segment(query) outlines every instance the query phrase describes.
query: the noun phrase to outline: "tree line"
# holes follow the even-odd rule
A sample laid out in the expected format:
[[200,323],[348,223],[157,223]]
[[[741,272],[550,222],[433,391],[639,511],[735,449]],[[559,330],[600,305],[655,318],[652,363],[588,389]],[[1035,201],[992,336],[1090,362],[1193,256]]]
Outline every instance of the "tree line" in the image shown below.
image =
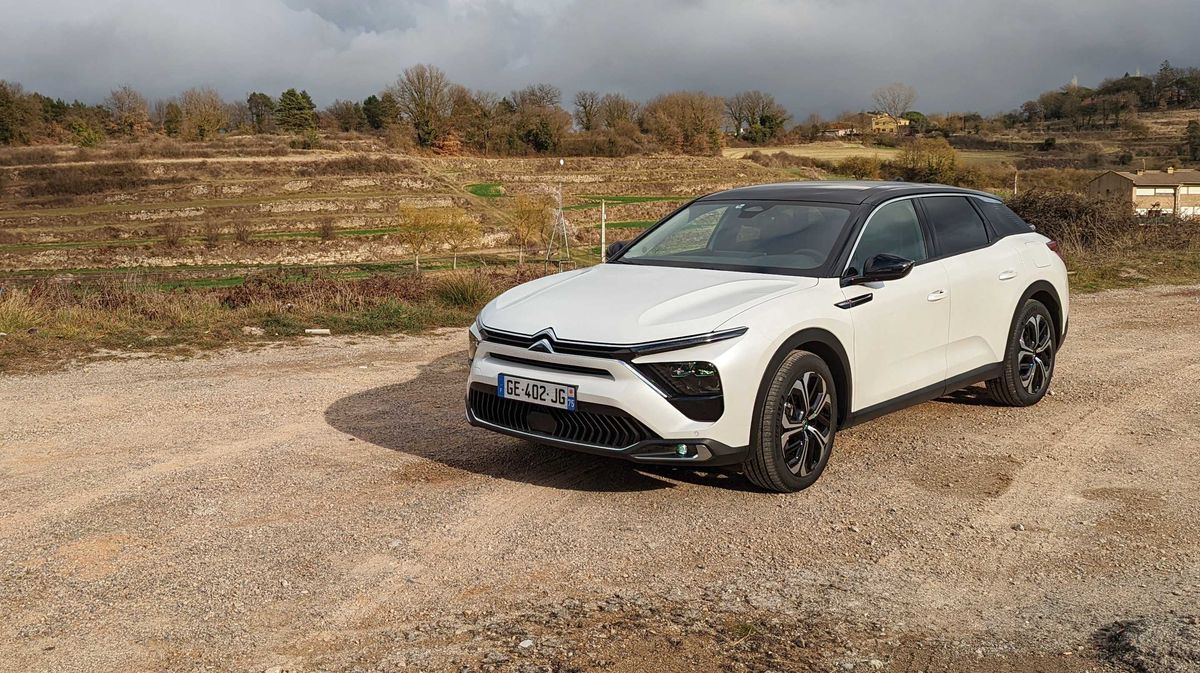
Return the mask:
[[1040,125],[1055,121],[1064,122],[1076,129],[1099,127],[1118,127],[1131,124],[1136,118],[1136,112],[1160,109],[1185,108],[1200,105],[1200,68],[1175,66],[1165,60],[1154,75],[1126,74],[1120,77],[1105,79],[1095,88],[1083,86],[1074,81],[1063,87],[1045,92],[1006,115],[1011,121]]
[[[398,149],[414,147],[450,154],[461,152],[502,155],[554,154],[620,156],[649,151],[712,154],[729,142],[763,145],[813,140],[839,127],[861,134],[872,133],[871,114],[846,112],[833,122],[812,114],[799,124],[771,94],[753,89],[722,98],[702,91],[672,91],[641,102],[617,92],[580,91],[568,102],[553,84],[532,84],[504,95],[458,85],[436,66],[421,64],[405,69],[392,84],[362,100],[338,100],[319,111],[307,91],[290,88],[277,95],[252,91],[245,100],[227,101],[213,88],[199,87],[152,103],[130,86],[118,87],[102,104],[70,103],[25,90],[19,84],[0,80],[0,146],[62,142],[92,147],[108,138],[134,138],[155,133],[192,141],[210,140],[222,134],[290,134],[300,136],[308,147],[319,143],[318,132],[377,133]],[[988,117],[975,113],[926,115],[911,108],[917,94],[912,87],[898,83],[879,88],[873,93],[874,113],[906,118],[916,134],[977,133],[1025,124],[1065,123],[1075,128],[1129,125],[1139,110],[1200,105],[1200,68],[1176,68],[1166,61],[1154,76],[1128,75],[1106,80],[1094,89],[1073,84],[1044,93],[1009,112]]]

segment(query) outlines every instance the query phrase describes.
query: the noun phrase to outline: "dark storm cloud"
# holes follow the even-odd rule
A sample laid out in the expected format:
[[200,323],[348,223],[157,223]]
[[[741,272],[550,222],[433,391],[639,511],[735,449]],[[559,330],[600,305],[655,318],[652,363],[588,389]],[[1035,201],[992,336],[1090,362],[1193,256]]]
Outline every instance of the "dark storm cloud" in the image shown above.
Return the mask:
[[753,87],[771,91],[798,116],[868,107],[875,86],[905,80],[919,89],[918,109],[1000,111],[1075,77],[1086,84],[1128,71],[1153,71],[1167,57],[1178,64],[1199,65],[1200,1],[1172,0],[1138,3],[1118,0],[1006,1],[920,0],[795,0],[573,0],[433,0],[344,2],[337,0],[44,0],[34,3],[0,0],[0,76],[51,95],[98,102],[114,86],[129,82],[151,97],[170,96],[191,85],[210,84],[232,99],[255,89],[275,93],[292,86],[307,88],[322,105],[336,98],[361,98],[391,82],[401,69],[418,62],[435,63],[461,84],[503,92],[541,80],[559,85],[568,96],[579,88],[619,91],[642,99],[666,90],[686,88],[725,94]]

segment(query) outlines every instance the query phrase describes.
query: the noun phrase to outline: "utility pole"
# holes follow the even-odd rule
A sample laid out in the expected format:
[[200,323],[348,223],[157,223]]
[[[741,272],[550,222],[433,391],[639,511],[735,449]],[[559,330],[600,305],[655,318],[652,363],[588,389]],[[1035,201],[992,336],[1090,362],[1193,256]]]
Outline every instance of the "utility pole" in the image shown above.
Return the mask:
[[605,200],[601,199],[601,239],[600,243],[601,255],[601,259],[602,263],[607,261],[606,232],[606,217]]

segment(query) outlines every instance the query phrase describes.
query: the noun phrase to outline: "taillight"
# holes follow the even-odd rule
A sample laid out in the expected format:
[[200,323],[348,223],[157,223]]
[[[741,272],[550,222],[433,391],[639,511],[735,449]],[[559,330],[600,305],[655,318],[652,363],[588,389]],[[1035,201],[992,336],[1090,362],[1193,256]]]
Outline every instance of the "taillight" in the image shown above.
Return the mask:
[[1055,240],[1051,240],[1046,243],[1047,247],[1062,259],[1063,257],[1060,247],[1059,243]]

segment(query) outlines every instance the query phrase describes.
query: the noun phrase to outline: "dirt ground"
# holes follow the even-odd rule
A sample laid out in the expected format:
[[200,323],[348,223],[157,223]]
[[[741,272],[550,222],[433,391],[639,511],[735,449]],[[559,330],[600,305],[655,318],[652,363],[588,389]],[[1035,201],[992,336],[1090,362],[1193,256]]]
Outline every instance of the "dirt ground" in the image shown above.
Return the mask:
[[1200,579],[1200,288],[1157,288],[1078,296],[1051,396],[1032,409],[992,407],[976,388],[841,433],[829,469],[817,486],[795,496],[756,493],[738,476],[637,469],[625,463],[541,448],[467,427],[463,419],[464,333],[457,329],[420,337],[324,340],[181,360],[125,357],[43,375],[0,378],[0,670],[7,671],[825,671],[1038,671],[1197,670]]

